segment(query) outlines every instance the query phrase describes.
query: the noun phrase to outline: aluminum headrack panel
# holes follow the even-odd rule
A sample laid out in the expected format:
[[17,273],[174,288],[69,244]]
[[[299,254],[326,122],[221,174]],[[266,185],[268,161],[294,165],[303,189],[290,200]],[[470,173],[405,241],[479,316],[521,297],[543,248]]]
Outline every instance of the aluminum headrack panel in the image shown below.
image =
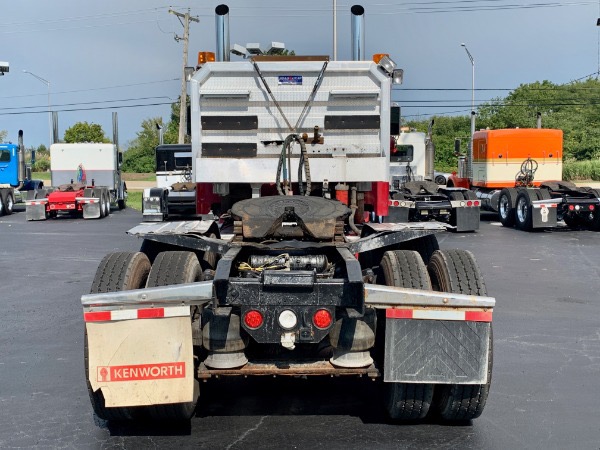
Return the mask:
[[[390,80],[371,61],[329,62],[316,92],[312,95],[325,61],[294,61],[276,62],[260,61],[256,63],[265,81],[258,74],[251,61],[208,63],[192,78],[192,144],[197,159],[196,182],[273,182],[283,141],[291,133],[308,134],[307,150],[310,160],[312,181],[387,181],[389,145]],[[313,142],[315,126],[323,139],[321,143]],[[297,145],[292,149],[296,160],[301,148]],[[296,171],[297,164],[292,157],[292,172]]]

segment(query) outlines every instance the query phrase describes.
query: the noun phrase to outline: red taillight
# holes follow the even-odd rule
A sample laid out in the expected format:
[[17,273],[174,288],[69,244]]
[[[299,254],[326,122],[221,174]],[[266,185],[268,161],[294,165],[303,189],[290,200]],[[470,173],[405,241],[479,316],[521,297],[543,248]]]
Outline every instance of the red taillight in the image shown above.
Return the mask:
[[469,200],[468,202],[467,200],[467,207],[471,207],[473,206],[473,202]]
[[569,205],[569,208],[567,208],[571,211],[573,211],[575,209],[574,205]]
[[475,201],[474,200],[473,205],[476,207],[480,206],[480,201]]
[[319,309],[321,310],[316,311],[313,317],[313,322],[316,327],[322,329],[328,328],[332,322],[332,318],[331,314],[328,310],[324,309]]
[[247,327],[253,329],[259,328],[264,322],[263,315],[259,311],[255,310],[249,310],[244,316],[244,322]]
[[595,210],[595,206],[593,205],[589,205],[589,209],[590,211],[594,211]]

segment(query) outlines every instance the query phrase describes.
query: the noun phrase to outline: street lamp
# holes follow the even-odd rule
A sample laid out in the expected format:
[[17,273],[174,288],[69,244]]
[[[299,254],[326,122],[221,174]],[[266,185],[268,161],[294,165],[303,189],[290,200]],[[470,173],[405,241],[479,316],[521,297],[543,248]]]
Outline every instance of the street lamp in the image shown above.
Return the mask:
[[49,145],[48,149],[49,149],[51,144],[52,144],[52,114],[51,110],[50,89],[50,82],[47,80],[27,70],[23,70],[23,73],[27,73],[31,75],[40,81],[46,84],[47,86],[48,94],[48,103],[49,125]]
[[474,98],[475,84],[475,62],[473,57],[469,51],[465,43],[461,43],[461,46],[464,47],[467,54],[470,60],[472,67],[472,85],[471,118],[471,142],[475,131],[475,102]]
[[467,178],[472,179],[473,175],[472,165],[473,161],[474,144],[473,140],[475,129],[475,102],[474,98],[475,84],[475,64],[474,59],[467,47],[465,43],[461,43],[461,46],[464,47],[467,54],[470,60],[472,67],[472,88],[471,111],[471,138],[469,143],[469,147],[467,163]]

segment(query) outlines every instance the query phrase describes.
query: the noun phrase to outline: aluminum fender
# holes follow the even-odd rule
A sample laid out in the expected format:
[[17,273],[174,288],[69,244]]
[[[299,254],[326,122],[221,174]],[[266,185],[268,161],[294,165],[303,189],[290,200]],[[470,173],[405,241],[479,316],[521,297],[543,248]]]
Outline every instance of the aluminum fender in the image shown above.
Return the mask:
[[365,284],[365,304],[378,308],[414,307],[426,309],[431,311],[438,310],[464,310],[473,309],[491,313],[495,303],[495,298],[489,297],[431,291],[405,288],[370,284]]
[[194,400],[194,368],[190,308],[186,307],[187,315],[180,317],[107,321],[103,322],[86,322],[89,357],[89,380],[93,391],[102,390],[106,407],[125,407],[190,402]]
[[112,310],[135,309],[143,307],[157,307],[187,305],[196,305],[205,303],[213,299],[213,281],[202,281],[204,282],[190,283],[151,288],[82,295],[81,301],[85,313],[92,312]]

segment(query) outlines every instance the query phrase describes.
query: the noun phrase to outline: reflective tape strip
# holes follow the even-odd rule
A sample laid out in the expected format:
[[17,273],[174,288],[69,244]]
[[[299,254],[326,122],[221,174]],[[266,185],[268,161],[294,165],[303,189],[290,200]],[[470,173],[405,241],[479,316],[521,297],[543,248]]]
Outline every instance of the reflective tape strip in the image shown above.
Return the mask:
[[87,322],[113,321],[124,320],[147,319],[173,317],[190,316],[190,307],[183,305],[181,306],[168,307],[162,308],[151,308],[135,309],[104,311],[96,311],[84,312],[84,321]]
[[395,319],[410,319],[433,320],[465,321],[486,322],[492,322],[492,311],[471,311],[448,309],[410,309],[390,308],[386,310],[386,318]]

